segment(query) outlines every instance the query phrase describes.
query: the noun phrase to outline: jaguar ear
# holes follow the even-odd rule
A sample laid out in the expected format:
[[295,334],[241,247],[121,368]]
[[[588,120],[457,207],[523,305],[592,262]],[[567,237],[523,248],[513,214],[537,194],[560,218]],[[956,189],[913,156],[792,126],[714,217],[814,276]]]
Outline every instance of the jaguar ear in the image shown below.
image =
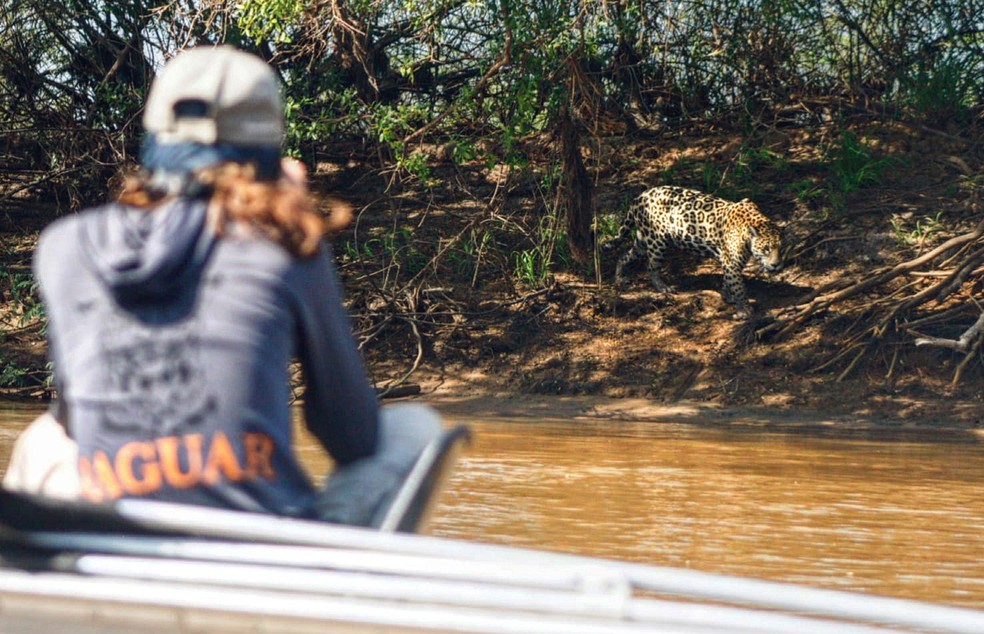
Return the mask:
[[753,225],[748,225],[749,232],[751,233],[752,238],[757,238],[759,237],[759,233],[756,227],[752,226]]

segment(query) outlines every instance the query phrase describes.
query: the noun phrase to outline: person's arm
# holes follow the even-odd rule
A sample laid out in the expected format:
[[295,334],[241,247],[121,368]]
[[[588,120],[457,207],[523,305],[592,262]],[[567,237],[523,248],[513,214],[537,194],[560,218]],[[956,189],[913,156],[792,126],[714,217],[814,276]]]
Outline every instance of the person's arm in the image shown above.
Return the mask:
[[59,287],[64,277],[61,269],[65,255],[64,242],[69,233],[64,227],[69,221],[61,221],[47,227],[39,237],[32,262],[32,272],[39,285],[39,290],[45,309],[48,322],[46,332],[49,365],[53,368],[52,383],[56,397],[49,406],[47,414],[65,429],[66,434],[70,434],[69,417],[63,381],[57,369],[60,365],[57,358],[59,349],[58,341],[59,321],[56,308],[51,301],[52,294],[60,297],[63,291]]
[[378,439],[378,403],[375,392],[370,384],[352,332],[351,323],[343,305],[340,284],[332,261],[330,249],[326,243],[320,253],[312,259],[298,262],[294,269],[296,274],[291,284],[297,299],[298,328],[297,353],[303,367],[306,390],[303,397],[306,425],[339,464],[345,464],[372,454],[376,450]]

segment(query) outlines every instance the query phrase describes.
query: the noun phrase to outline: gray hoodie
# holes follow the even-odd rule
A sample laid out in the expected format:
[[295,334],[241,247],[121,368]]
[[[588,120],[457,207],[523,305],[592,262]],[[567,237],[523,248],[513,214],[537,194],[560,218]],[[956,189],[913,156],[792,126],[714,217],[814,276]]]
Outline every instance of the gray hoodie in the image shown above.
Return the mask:
[[219,240],[206,225],[206,203],[180,199],[152,212],[113,204],[56,221],[42,233],[34,261],[49,321],[48,336],[56,383],[68,414],[68,431],[79,443],[79,470],[85,497],[94,501],[138,496],[170,501],[305,516],[315,491],[294,456],[288,368],[293,356],[300,360],[305,380],[304,411],[306,425],[340,466],[371,455],[377,446],[378,410],[341,301],[340,287],[327,244],[314,259],[295,259],[275,243],[235,226]]

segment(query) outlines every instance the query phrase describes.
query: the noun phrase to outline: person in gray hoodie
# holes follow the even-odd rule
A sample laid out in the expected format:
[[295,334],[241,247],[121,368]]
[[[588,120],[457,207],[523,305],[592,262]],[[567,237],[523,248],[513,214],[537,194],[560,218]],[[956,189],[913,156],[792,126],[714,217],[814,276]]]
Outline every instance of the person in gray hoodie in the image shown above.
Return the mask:
[[[302,164],[280,157],[284,123],[279,81],[271,68],[259,58],[227,46],[190,48],[167,63],[150,89],[143,120],[147,135],[140,157],[141,173],[127,182],[119,201],[56,221],[41,234],[34,266],[48,317],[48,340],[59,400],[51,415],[72,444],[69,494],[95,502],[134,497],[309,518],[374,527],[425,446],[442,432],[439,416],[423,404],[379,407],[352,334],[330,248],[322,234],[345,220],[317,215]],[[304,377],[303,411],[305,424],[337,465],[323,488],[314,487],[293,452],[289,365],[298,358]],[[51,449],[26,440],[15,450],[14,462]]]

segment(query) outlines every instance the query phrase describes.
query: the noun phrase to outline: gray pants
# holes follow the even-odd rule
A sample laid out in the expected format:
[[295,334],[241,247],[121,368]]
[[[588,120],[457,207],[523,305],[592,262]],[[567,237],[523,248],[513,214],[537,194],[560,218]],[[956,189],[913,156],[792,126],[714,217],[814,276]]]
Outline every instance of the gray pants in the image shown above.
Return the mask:
[[374,455],[343,466],[331,474],[315,501],[313,511],[316,518],[329,522],[357,526],[378,527],[385,516],[390,504],[423,450],[432,441],[440,436],[442,429],[440,415],[430,407],[416,403],[398,403],[381,408],[379,447]]

